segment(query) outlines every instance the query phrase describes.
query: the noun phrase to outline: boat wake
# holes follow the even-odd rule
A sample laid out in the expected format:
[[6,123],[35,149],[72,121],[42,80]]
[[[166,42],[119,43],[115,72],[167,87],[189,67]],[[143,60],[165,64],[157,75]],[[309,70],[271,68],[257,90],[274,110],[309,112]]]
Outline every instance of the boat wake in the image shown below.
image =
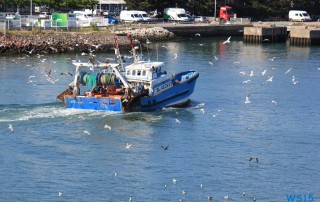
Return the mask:
[[51,103],[53,104],[31,105],[22,106],[20,105],[8,105],[0,107],[0,122],[28,121],[35,119],[44,119],[67,118],[71,118],[75,117],[79,118],[83,117],[83,119],[90,117],[98,117],[96,116],[106,117],[104,116],[115,114],[114,112],[107,112],[91,110],[69,109],[64,108],[60,103]]

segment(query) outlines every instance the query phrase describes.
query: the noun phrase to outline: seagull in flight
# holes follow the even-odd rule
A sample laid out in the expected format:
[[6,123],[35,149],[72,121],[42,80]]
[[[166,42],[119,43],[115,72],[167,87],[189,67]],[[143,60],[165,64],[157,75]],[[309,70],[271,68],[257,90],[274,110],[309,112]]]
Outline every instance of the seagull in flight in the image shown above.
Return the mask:
[[265,69],[266,70],[262,71],[262,74],[261,72],[262,76],[265,76],[267,70]]
[[249,161],[254,160],[256,160],[257,163],[259,163],[258,157],[250,157]]
[[181,123],[179,119],[175,118],[177,119],[175,119],[176,123],[180,123],[179,124]]
[[251,71],[249,76],[251,77],[255,75],[254,74],[252,70]]
[[34,49],[31,50],[26,52],[28,52],[28,54],[32,54],[32,53]]
[[223,42],[223,44],[230,43],[231,35],[230,38],[229,36],[227,40]]
[[97,49],[102,45],[100,44],[97,45],[93,44],[91,46],[96,48],[94,49]]
[[246,84],[252,81],[249,79],[242,82]]
[[289,73],[290,72],[292,68],[289,68],[285,73],[285,75]]
[[269,77],[266,81],[268,82],[272,82],[273,78],[273,76]]
[[275,57],[268,59],[271,61],[275,61],[273,60],[277,57]]
[[202,35],[200,33],[196,33],[195,35],[196,37],[200,37]]
[[14,130],[12,124],[9,124],[8,127],[8,129],[12,132]]
[[296,76],[292,76],[292,81],[294,85],[298,83],[298,82],[295,77]]
[[168,147],[170,146],[161,146],[164,150],[168,150]]

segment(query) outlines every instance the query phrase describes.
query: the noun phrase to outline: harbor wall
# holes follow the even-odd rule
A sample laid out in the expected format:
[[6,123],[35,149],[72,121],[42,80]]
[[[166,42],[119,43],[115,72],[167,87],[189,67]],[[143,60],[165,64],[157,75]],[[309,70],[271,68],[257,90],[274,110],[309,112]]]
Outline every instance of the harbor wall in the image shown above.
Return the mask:
[[91,52],[113,52],[114,36],[117,35],[120,49],[128,50],[131,49],[126,35],[129,33],[135,38],[146,40],[147,37],[150,41],[164,41],[171,40],[177,37],[197,37],[234,36],[243,36],[245,42],[286,42],[288,38],[291,45],[320,45],[320,28],[307,26],[295,26],[277,27],[273,25],[268,27],[257,27],[253,25],[216,25],[204,24],[200,25],[196,24],[173,24],[162,24],[158,27],[133,29],[119,33],[92,32],[86,33],[68,32],[32,33],[22,35],[17,32],[14,34],[8,34],[0,36],[1,43],[0,50],[0,54],[22,53],[27,54],[32,50],[32,53],[57,53],[80,52],[90,53]]

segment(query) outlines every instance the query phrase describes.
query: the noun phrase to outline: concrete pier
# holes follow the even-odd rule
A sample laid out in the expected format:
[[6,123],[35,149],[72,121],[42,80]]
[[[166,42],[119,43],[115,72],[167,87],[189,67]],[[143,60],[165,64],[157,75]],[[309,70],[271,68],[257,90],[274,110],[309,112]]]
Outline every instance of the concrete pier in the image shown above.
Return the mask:
[[196,24],[189,24],[185,25],[183,24],[179,25],[179,24],[174,25],[170,24],[170,25],[166,24],[162,26],[162,27],[171,32],[175,34],[175,36],[182,37],[193,37],[197,34],[199,34],[204,37],[225,36],[242,36],[243,34],[243,30],[245,26],[251,26],[249,25],[231,25],[233,26],[223,25],[215,26],[208,24],[204,24],[200,25]]
[[272,42],[286,42],[287,38],[287,28],[285,27],[246,27],[245,26],[243,35],[244,39],[244,42],[253,43]]
[[290,32],[290,45],[303,46],[316,45],[320,45],[320,29],[291,29]]

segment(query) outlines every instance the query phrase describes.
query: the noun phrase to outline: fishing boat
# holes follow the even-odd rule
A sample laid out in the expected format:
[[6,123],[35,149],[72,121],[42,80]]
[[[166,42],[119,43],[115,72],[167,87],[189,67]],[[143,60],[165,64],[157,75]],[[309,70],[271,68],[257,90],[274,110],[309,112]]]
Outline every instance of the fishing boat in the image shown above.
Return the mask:
[[[182,107],[187,106],[190,100],[189,96],[193,93],[199,73],[193,70],[183,71],[169,76],[163,68],[164,63],[156,61],[152,62],[143,60],[136,54],[137,47],[133,44],[131,36],[128,36],[132,49],[133,59],[133,63],[124,67],[117,42],[115,36],[115,54],[117,63],[109,63],[109,61],[97,64],[93,62],[93,58],[89,59],[89,62],[85,63],[73,61],[73,63],[76,67],[74,81],[70,83],[67,89],[56,97],[63,101],[66,108],[111,111],[115,112],[136,111],[151,111],[168,107]],[[90,89],[81,93],[80,90],[80,85],[90,87]]]

